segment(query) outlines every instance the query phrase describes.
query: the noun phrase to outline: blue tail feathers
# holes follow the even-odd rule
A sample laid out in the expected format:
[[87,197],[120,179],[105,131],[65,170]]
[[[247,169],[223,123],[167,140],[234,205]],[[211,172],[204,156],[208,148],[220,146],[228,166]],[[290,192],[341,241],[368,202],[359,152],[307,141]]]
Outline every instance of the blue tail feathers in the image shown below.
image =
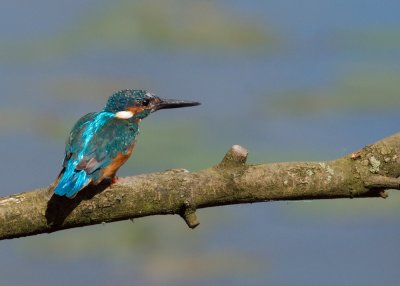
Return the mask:
[[91,177],[83,170],[70,172],[66,172],[69,170],[67,170],[61,177],[57,185],[54,190],[54,193],[59,196],[65,196],[70,198],[75,196],[78,192],[90,183],[91,179]]

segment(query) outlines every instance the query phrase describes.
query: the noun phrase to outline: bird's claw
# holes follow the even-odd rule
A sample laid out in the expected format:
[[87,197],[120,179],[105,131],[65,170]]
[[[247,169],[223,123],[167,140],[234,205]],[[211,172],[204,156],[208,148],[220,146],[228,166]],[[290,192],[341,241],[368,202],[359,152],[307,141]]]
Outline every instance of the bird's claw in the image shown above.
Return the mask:
[[111,180],[111,185],[116,184],[118,182],[119,178],[116,176],[114,176]]

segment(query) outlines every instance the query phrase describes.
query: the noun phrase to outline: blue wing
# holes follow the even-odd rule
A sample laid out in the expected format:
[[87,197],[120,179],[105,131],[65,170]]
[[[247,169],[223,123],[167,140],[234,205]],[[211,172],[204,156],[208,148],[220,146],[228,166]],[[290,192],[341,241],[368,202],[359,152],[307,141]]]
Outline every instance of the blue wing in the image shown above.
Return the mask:
[[73,197],[82,189],[92,182],[95,182],[101,179],[101,173],[102,169],[109,165],[119,152],[125,152],[133,143],[138,132],[138,126],[136,123],[118,119],[111,113],[104,112],[98,113],[90,113],[81,118],[75,125],[70,134],[66,147],[66,154],[62,171],[57,184],[54,190],[55,195]]

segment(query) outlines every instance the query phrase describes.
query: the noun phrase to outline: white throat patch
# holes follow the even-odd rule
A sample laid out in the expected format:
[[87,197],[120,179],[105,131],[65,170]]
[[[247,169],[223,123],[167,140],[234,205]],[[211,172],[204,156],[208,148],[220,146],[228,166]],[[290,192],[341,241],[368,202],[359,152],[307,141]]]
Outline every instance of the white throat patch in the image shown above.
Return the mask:
[[134,115],[134,113],[130,111],[120,111],[115,114],[116,118],[121,119],[129,119],[133,117]]

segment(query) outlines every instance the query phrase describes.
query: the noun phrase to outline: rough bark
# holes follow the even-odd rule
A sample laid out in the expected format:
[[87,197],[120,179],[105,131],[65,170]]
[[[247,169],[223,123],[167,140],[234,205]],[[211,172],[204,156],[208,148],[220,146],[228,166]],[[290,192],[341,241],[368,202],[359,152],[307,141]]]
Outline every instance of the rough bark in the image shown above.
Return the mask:
[[400,132],[374,144],[369,145],[358,151],[333,161],[319,162],[296,162],[250,165],[246,164],[247,150],[237,145],[233,146],[218,165],[196,172],[190,172],[180,169],[125,178],[121,178],[118,183],[110,186],[105,183],[96,187],[90,186],[81,192],[72,200],[52,195],[50,187],[0,198],[0,239],[9,239],[43,233],[48,233],[64,229],[155,215],[179,214],[192,229],[199,224],[195,213],[196,209],[224,205],[285,200],[297,200],[374,197],[386,197],[385,189],[400,189]]

